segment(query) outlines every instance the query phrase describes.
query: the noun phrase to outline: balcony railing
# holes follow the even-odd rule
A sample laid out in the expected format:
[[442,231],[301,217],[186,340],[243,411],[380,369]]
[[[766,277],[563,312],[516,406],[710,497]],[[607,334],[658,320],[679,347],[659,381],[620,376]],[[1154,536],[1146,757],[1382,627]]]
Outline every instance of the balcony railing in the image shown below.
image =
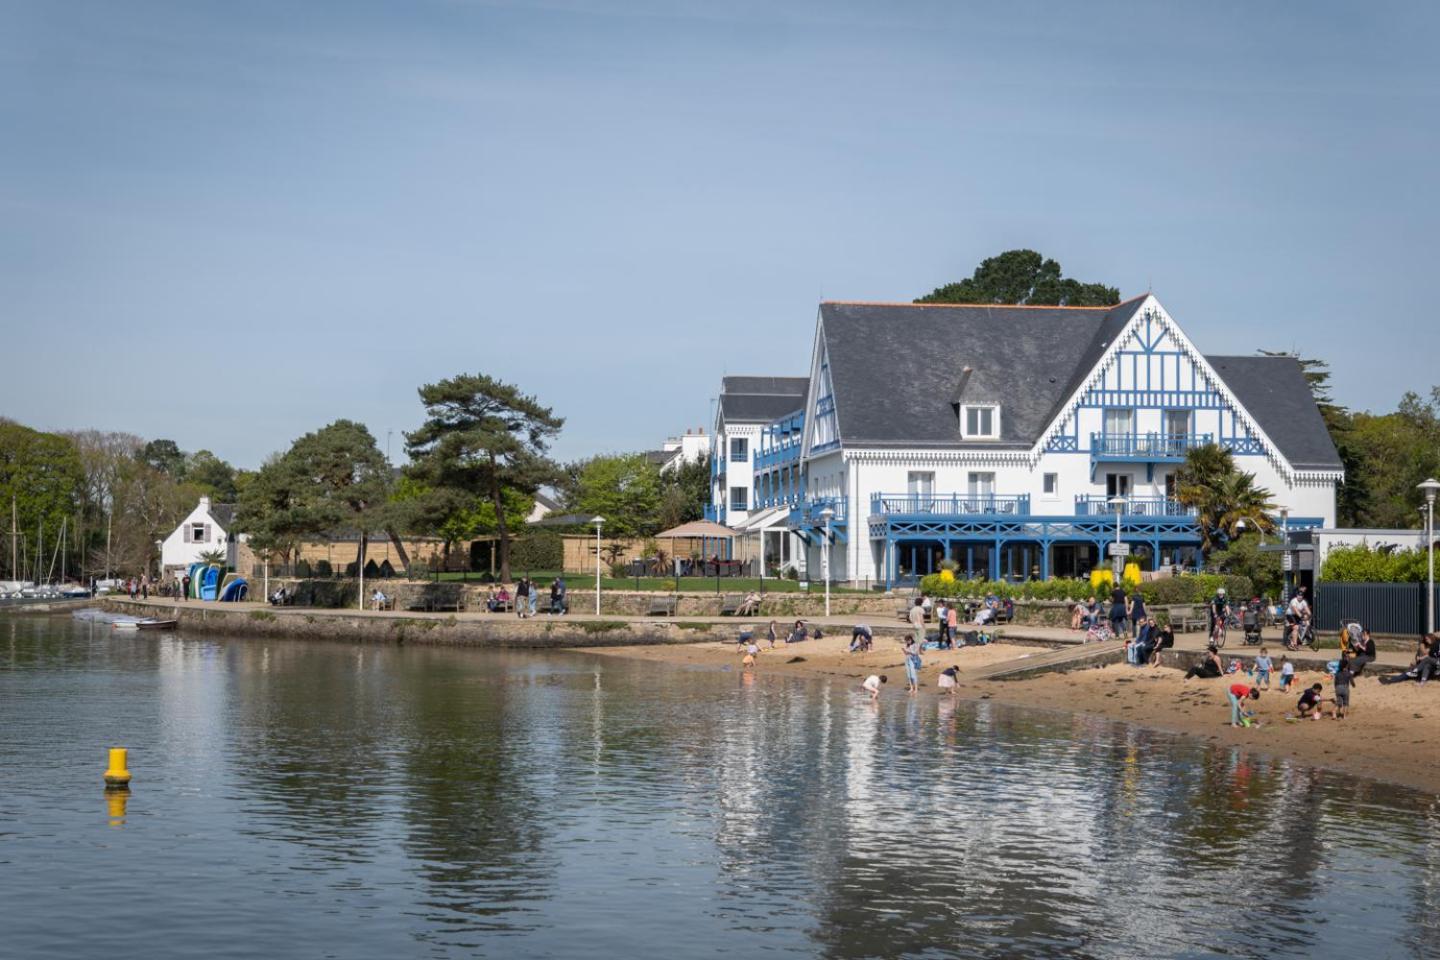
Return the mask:
[[[1170,498],[1151,496],[1126,496],[1122,516],[1165,517],[1193,516],[1193,509]],[[1075,516],[1080,517],[1113,516],[1115,509],[1109,502],[1107,497],[1096,495],[1083,495],[1075,497]]]
[[1212,434],[1169,433],[1125,434],[1091,433],[1091,455],[1096,458],[1145,461],[1179,461],[1185,459],[1188,451],[1214,442]]
[[964,516],[989,514],[1025,516],[1030,514],[1030,495],[944,495],[878,494],[872,498],[871,514],[904,515]]
[[798,461],[801,447],[800,438],[796,438],[761,451],[757,453],[755,464],[757,470]]

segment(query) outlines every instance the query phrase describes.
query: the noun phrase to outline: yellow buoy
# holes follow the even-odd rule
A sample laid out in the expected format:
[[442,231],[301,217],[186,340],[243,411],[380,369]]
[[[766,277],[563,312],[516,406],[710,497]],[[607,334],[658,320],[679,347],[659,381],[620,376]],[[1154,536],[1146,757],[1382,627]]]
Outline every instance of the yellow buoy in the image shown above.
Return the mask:
[[116,788],[106,788],[105,793],[108,815],[112,825],[117,825],[123,822],[126,816],[127,806],[129,795],[128,789],[121,787]]
[[109,753],[109,767],[104,774],[104,779],[107,786],[114,787],[128,787],[131,777],[127,764],[128,749],[124,748],[110,748]]

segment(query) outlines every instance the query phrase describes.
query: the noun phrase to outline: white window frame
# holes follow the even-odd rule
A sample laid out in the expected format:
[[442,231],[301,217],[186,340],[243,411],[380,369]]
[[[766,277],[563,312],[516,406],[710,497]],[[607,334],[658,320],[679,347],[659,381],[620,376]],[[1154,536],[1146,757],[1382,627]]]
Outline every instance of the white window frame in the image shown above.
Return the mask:
[[[733,437],[728,439],[728,460],[732,463],[744,463],[749,461],[749,446],[747,437]],[[738,457],[736,454],[736,446],[741,445],[741,451]]]
[[190,536],[190,542],[195,543],[204,543],[209,541],[206,535],[206,525],[202,522],[193,522],[189,524]]
[[[731,486],[729,490],[728,502],[730,511],[744,512],[748,512],[749,508],[749,489],[743,486]],[[736,498],[737,492],[743,498],[744,502],[737,505]]]
[[[962,404],[960,410],[960,431],[963,439],[999,439],[1001,432],[1000,418],[1001,414],[1000,406],[996,404]],[[973,433],[968,430],[971,411],[978,413],[982,411],[989,411],[991,422],[991,431],[986,433],[977,432]]]
[[1047,472],[1042,474],[1042,496],[1047,499],[1058,499],[1059,495],[1059,476],[1057,472]]
[[992,471],[970,471],[967,476],[967,496],[971,499],[983,499],[995,496],[996,480],[996,473]]

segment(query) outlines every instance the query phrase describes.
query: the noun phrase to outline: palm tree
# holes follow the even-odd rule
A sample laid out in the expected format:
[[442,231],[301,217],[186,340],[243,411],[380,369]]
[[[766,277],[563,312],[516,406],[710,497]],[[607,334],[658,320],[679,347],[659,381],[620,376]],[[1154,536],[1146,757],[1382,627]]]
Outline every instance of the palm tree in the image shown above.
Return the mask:
[[1183,465],[1176,471],[1176,500],[1195,509],[1204,551],[1210,552],[1218,535],[1228,539],[1238,534],[1240,521],[1263,531],[1273,530],[1274,524],[1267,514],[1276,509],[1269,491],[1255,485],[1255,476],[1237,469],[1232,453],[1213,443],[1191,449]]
[[227,558],[226,551],[219,549],[211,549],[199,553],[198,560],[203,563],[218,565],[224,567],[227,563]]

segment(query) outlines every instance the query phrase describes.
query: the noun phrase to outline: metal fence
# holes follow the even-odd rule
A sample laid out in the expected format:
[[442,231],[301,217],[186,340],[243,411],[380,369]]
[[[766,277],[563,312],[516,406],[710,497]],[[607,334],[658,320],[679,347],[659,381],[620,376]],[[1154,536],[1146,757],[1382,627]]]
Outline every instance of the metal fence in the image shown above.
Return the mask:
[[[1425,632],[1426,622],[1425,583],[1358,583],[1322,582],[1317,585],[1315,610],[1317,628],[1323,632],[1335,631],[1342,619],[1355,619],[1376,634],[1414,636]],[[1437,611],[1440,611],[1440,587],[1436,587]]]

